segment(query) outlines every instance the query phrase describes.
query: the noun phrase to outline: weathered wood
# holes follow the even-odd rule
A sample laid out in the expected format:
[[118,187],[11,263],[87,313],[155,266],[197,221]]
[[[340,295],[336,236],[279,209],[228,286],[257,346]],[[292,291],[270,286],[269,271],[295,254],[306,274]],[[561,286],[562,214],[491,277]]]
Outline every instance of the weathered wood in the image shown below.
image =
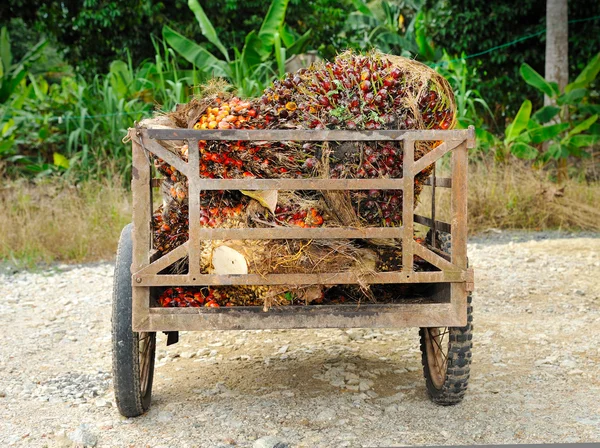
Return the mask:
[[356,228],[350,227],[329,227],[313,228],[283,227],[262,228],[203,228],[198,232],[200,240],[249,240],[272,239],[345,239],[349,238],[353,239],[384,238],[400,238],[402,235],[402,227],[387,227],[383,228],[375,227]]
[[188,252],[188,246],[189,242],[187,242],[162,256],[155,261],[136,272],[136,275],[152,275],[157,274],[177,261],[187,256]]
[[[150,217],[152,213],[150,191],[151,168],[143,149],[135,138],[132,142],[132,161],[133,165],[131,185],[133,206],[132,213],[132,260],[131,273],[136,272],[149,263],[151,247],[151,234]],[[132,292],[132,326],[137,327],[143,325],[147,322],[149,306],[149,289],[134,288]]]
[[467,269],[467,182],[468,158],[466,141],[458,146],[453,152],[452,165],[452,177],[455,184],[461,187],[451,189],[451,218],[452,264],[462,269]]
[[410,139],[406,139],[404,143],[403,170],[403,176],[404,182],[402,220],[404,229],[404,233],[402,239],[402,263],[403,271],[413,271],[413,247],[412,243],[414,238],[414,226],[413,222],[414,208],[414,177],[413,173],[414,159],[414,140]]
[[[189,177],[190,205],[190,241],[184,246],[157,260],[155,251],[151,250],[151,204],[150,187],[159,183],[151,181],[148,160],[138,138],[133,138],[133,174],[132,187],[134,202],[133,325],[134,331],[180,331],[184,330],[341,327],[461,326],[466,324],[466,293],[473,289],[473,272],[466,267],[466,208],[467,148],[474,145],[474,129],[443,131],[319,131],[309,130],[243,131],[141,130],[143,144],[151,153],[157,147],[145,137],[163,140],[190,140],[189,165],[173,154],[167,155],[159,147],[156,154],[171,159],[166,161]],[[405,141],[404,170],[402,179],[223,179],[206,181],[199,178],[199,156],[197,140],[346,141]],[[199,193],[202,189],[257,190],[280,189],[299,190],[403,189],[403,228],[329,228],[203,229],[199,223]],[[202,239],[283,239],[337,238],[401,238],[403,246],[403,271],[370,274],[360,278],[353,272],[291,274],[205,275],[199,271],[199,246]],[[381,306],[377,308],[362,307],[355,310],[333,306],[281,307],[264,314],[242,309],[217,310],[176,308],[168,309],[150,308],[150,288],[154,286],[231,285],[269,285],[356,284],[363,283],[428,283],[447,284],[447,303],[404,303]],[[414,176],[451,150],[452,154],[452,178],[436,178],[424,184],[451,188],[452,196],[451,224],[445,223],[414,215]],[[413,241],[414,221],[452,233],[453,252],[450,261]],[[184,256],[187,248],[190,254],[190,272],[185,275],[156,275],[161,270]],[[419,160],[414,162],[414,141],[432,140],[445,142]],[[413,255],[417,255],[442,270],[435,272],[413,272]]]
[[137,141],[143,148],[174,167],[180,172],[185,175],[189,175],[188,168],[188,164],[183,161],[179,156],[171,152],[166,149],[156,141],[149,138],[146,134],[147,130],[139,130],[140,134],[141,135],[132,137],[132,141]]
[[466,281],[466,271],[455,271],[427,272],[386,272],[367,274],[359,276],[354,272],[320,273],[302,274],[270,274],[222,275],[210,274],[188,275],[134,275],[136,285],[143,286],[167,286],[171,285],[200,286],[260,285],[306,285],[319,284],[326,285],[349,284],[360,284],[366,282],[371,284],[412,283],[443,283],[462,282]]
[[427,153],[418,160],[414,162],[413,168],[411,173],[407,174],[405,172],[405,177],[409,175],[416,175],[441,158],[447,153],[455,148],[465,140],[446,140],[441,144]]
[[420,141],[441,140],[454,140],[461,141],[468,137],[468,130],[449,130],[445,131],[435,130],[387,130],[359,131],[337,130],[309,130],[301,129],[279,130],[206,130],[175,129],[171,130],[157,129],[143,130],[151,139],[166,140],[177,140],[190,139],[210,141],[215,140],[267,141],[403,141],[408,135],[411,139]]
[[192,175],[188,175],[189,207],[189,229],[188,252],[188,258],[189,274],[194,275],[200,273],[200,263],[201,243],[202,239],[200,233],[201,229],[200,218],[200,188],[199,167],[200,155],[198,147],[198,142],[194,140],[189,140],[188,163],[189,168]]

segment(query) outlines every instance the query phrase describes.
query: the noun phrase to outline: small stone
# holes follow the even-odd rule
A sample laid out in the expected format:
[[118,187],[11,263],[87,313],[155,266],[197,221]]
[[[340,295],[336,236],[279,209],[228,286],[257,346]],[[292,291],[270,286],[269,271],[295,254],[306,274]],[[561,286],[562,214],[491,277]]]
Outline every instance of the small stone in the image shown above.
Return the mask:
[[2,398],[6,397],[6,392],[4,390],[0,390],[0,398]]
[[68,435],[69,439],[77,446],[90,447],[95,447],[98,441],[97,436],[89,430],[88,425],[82,424],[73,432]]
[[384,408],[384,413],[394,413],[398,411],[398,409],[399,409],[397,404],[393,404]]
[[369,390],[370,390],[371,386],[370,385],[367,381],[360,381],[359,386],[359,391],[361,392],[365,392]]
[[181,358],[188,359],[190,359],[195,356],[195,353],[191,352],[183,352],[180,354]]
[[335,419],[336,418],[336,414],[334,410],[329,408],[322,410],[319,414],[318,413],[315,419],[317,421],[323,422],[324,421],[331,421]]
[[96,407],[110,407],[111,405],[112,404],[108,401],[102,398],[97,398],[94,403]]
[[357,385],[348,385],[347,384],[346,389],[350,391],[357,392],[359,391],[359,386]]
[[267,436],[256,440],[251,447],[255,448],[289,448],[288,444],[273,436]]
[[157,421],[162,422],[171,422],[173,419],[173,415],[171,412],[165,411],[160,411],[156,419]]
[[584,373],[582,370],[578,369],[575,369],[568,372],[568,375],[580,375]]
[[279,354],[283,354],[286,353],[289,347],[289,345],[285,345],[281,347],[278,351]]
[[577,289],[575,291],[574,289],[574,294],[581,296],[584,296],[585,294],[585,292],[583,290]]

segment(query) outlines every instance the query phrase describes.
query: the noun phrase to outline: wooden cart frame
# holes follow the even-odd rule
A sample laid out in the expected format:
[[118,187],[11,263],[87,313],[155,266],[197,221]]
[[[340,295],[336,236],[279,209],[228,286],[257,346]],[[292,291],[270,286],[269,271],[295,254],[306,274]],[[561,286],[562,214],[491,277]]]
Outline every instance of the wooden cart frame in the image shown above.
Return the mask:
[[[131,130],[133,149],[132,193],[133,197],[132,330],[138,332],[241,329],[367,327],[459,327],[467,324],[467,293],[473,289],[473,272],[467,266],[467,150],[475,145],[475,129],[410,131],[280,130],[219,130],[147,129],[138,127]],[[425,283],[438,285],[433,303],[407,300],[397,304],[323,305],[275,307],[265,313],[261,307],[193,308],[164,308],[151,306],[151,287],[166,286],[220,285],[264,285],[355,284],[360,280],[351,272],[339,272],[307,274],[231,275],[201,274],[200,269],[200,244],[202,240],[221,239],[317,239],[322,238],[396,238],[402,241],[402,271],[376,273],[368,278],[368,283]],[[321,178],[299,179],[206,179],[199,176],[200,155],[198,145],[199,140],[308,141],[402,141],[404,146],[403,177],[391,179],[335,179]],[[205,190],[362,190],[366,189],[398,189],[403,191],[403,225],[399,227],[380,227],[302,228],[291,227],[230,229],[202,228],[200,224],[200,191]],[[151,227],[153,201],[152,188],[156,186],[148,153],[152,153],[174,167],[188,178],[189,194],[189,241],[160,258],[152,246]],[[433,189],[431,218],[414,215],[414,176],[451,151],[451,178],[436,178],[435,173],[427,182]],[[414,241],[414,223],[424,224],[432,229],[451,233],[452,255],[447,257]],[[451,188],[451,223],[436,221],[435,187]],[[167,140],[187,141],[189,149],[187,163],[163,147],[159,142]],[[189,272],[182,275],[166,275],[158,273],[188,255]],[[414,161],[414,150],[416,141],[440,141],[439,145],[421,158]],[[440,270],[432,272],[413,272],[413,255],[420,257]]]

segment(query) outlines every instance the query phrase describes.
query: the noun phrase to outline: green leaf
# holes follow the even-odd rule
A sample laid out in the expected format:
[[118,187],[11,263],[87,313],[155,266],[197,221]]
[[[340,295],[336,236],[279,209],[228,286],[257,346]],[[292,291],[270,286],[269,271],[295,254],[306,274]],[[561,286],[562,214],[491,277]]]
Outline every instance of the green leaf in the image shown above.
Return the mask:
[[202,33],[212,44],[216,46],[223,55],[228,62],[229,58],[228,52],[218,37],[216,31],[213,26],[210,20],[206,15],[203,9],[197,0],[188,0],[188,6],[193,12],[200,27]]
[[600,53],[597,53],[590,61],[575,80],[575,81],[569,84],[565,88],[565,92],[569,93],[573,90],[586,87],[594,80],[600,71]]
[[361,13],[367,16],[374,17],[373,13],[365,3],[361,0],[351,0],[355,8]]
[[554,97],[559,94],[558,88],[553,85],[547,81],[529,65],[525,63],[523,63],[520,68],[520,72],[525,82],[531,85],[541,91],[549,97]]
[[203,47],[188,39],[166,25],[163,28],[163,37],[168,44],[179,54],[199,69],[205,72],[210,73],[214,76],[222,76],[226,77],[228,73],[227,67],[225,62],[220,60]]
[[538,123],[543,124],[549,121],[555,117],[560,111],[560,107],[554,106],[544,106],[534,113],[531,118]]
[[525,100],[522,104],[515,118],[511,124],[506,128],[505,135],[505,145],[515,140],[519,134],[526,129],[530,118],[532,108],[532,104],[530,100]]
[[568,138],[574,135],[578,134],[587,130],[597,121],[598,117],[598,115],[594,115],[583,121],[573,128],[568,134],[566,138]]
[[277,64],[279,77],[283,77],[285,74],[285,59],[286,61],[285,52],[286,52],[285,48],[282,48],[281,41],[279,33],[275,33],[274,39],[274,43],[275,49],[274,47],[275,56]]
[[311,31],[310,29],[300,37],[291,45],[287,47],[287,54],[290,56],[297,54],[303,53],[305,51],[308,44],[312,29]]
[[558,159],[562,157],[563,155],[563,148],[561,144],[559,143],[554,143],[549,146],[547,151],[546,153],[550,158],[554,159]]
[[579,88],[571,90],[571,91],[560,96],[556,102],[560,105],[575,105],[579,103],[587,94],[588,90],[584,88]]
[[587,104],[579,106],[579,112],[583,114],[588,114],[592,115],[595,114],[599,114],[600,116],[600,105]]
[[273,0],[265,17],[258,33],[258,35],[263,41],[266,46],[272,47],[274,44],[275,32],[276,34],[282,25],[283,25],[289,0]]
[[568,146],[572,146],[576,148],[590,147],[599,142],[600,142],[600,135],[584,135],[581,134],[570,137],[563,143]]
[[69,160],[64,156],[54,151],[53,156],[53,161],[54,165],[59,167],[61,168],[68,169],[70,165]]
[[510,149],[513,155],[521,159],[530,160],[536,159],[539,153],[537,149],[525,143],[517,142],[512,145]]
[[262,63],[263,60],[267,59],[271,52],[264,44],[263,40],[255,33],[257,32],[253,30],[246,35],[245,42],[240,58],[239,58],[244,69],[244,70],[248,71]]
[[553,125],[545,126],[541,126],[537,128],[530,130],[529,133],[531,137],[533,143],[537,144],[554,139],[556,137],[570,127],[570,123],[559,123]]

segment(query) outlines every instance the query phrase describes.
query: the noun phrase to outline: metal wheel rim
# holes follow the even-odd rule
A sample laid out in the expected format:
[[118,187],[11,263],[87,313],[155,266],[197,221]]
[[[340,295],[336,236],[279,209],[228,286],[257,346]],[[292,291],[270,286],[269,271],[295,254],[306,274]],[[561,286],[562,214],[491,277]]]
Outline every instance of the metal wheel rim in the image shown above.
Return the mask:
[[148,390],[149,384],[151,365],[151,359],[155,342],[154,333],[138,333],[139,360],[140,376],[140,387],[142,396],[145,396]]
[[441,389],[445,383],[448,361],[449,337],[449,329],[446,327],[436,327],[434,328],[425,328],[425,334],[427,358],[428,367],[432,383],[437,389]]

